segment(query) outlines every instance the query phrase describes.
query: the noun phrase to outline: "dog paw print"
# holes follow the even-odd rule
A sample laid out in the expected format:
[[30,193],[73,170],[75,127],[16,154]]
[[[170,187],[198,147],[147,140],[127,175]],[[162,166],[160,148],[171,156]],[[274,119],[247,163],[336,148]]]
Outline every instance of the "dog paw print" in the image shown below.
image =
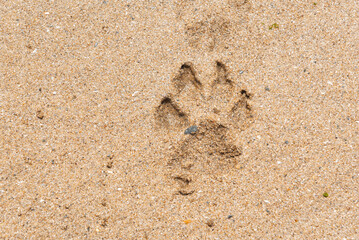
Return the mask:
[[234,81],[228,77],[228,73],[225,65],[218,61],[215,64],[216,77],[206,87],[198,78],[194,67],[190,62],[185,63],[181,66],[177,75],[172,81],[173,91],[162,98],[155,111],[156,122],[158,129],[164,130],[169,134],[181,135],[181,140],[174,147],[167,161],[167,163],[171,179],[177,183],[178,188],[177,192],[182,195],[190,195],[196,191],[196,183],[201,176],[206,175],[216,175],[226,173],[230,169],[235,167],[238,163],[241,152],[241,148],[234,144],[228,133],[231,131],[241,131],[246,129],[253,121],[253,111],[250,104],[251,95],[246,90],[238,88]]
[[238,34],[236,29],[244,29],[247,27],[248,15],[251,9],[251,2],[248,0],[237,0],[215,1],[210,1],[211,8],[206,7],[206,4],[202,0],[196,1],[180,0],[175,2],[175,11],[178,20],[183,23],[186,40],[190,47],[203,50],[212,51],[216,48],[219,47],[224,43],[228,43],[234,35]]

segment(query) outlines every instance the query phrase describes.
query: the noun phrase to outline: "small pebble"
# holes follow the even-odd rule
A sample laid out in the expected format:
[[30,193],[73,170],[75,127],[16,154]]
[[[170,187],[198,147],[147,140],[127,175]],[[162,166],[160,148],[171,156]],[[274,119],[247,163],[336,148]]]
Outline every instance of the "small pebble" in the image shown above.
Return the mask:
[[232,215],[230,215],[226,218],[230,219],[234,216]]
[[198,127],[195,125],[193,126],[192,126],[186,129],[184,133],[185,134],[194,134],[198,131]]
[[42,119],[44,118],[44,113],[40,110],[39,109],[36,113],[37,118]]
[[212,228],[214,225],[214,221],[215,220],[211,219],[206,222],[207,226]]
[[192,220],[189,219],[182,221],[186,224],[188,224],[192,222]]
[[113,166],[113,161],[111,161],[107,163],[106,167],[108,168],[112,168]]

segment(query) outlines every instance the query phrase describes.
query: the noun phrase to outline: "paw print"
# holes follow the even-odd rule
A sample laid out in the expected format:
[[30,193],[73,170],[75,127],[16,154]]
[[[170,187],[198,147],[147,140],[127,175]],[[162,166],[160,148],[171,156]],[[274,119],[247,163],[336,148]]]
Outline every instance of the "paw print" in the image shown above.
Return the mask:
[[252,7],[251,1],[247,0],[236,0],[214,1],[210,1],[211,8],[205,7],[204,4],[199,1],[177,0],[175,4],[175,11],[178,20],[183,23],[186,43],[187,42],[190,47],[207,51],[212,51],[219,48],[224,44],[228,44],[233,36],[238,35],[238,30],[246,29],[248,20],[248,15]]
[[178,193],[182,195],[189,195],[195,192],[197,179],[202,175],[216,175],[221,174],[236,166],[239,160],[241,153],[241,148],[235,145],[228,135],[229,131],[241,131],[246,129],[253,121],[253,112],[249,102],[252,96],[246,90],[238,88],[235,83],[228,76],[226,66],[218,60],[215,65],[216,77],[207,87],[198,79],[194,66],[188,62],[182,65],[177,75],[172,81],[173,89],[172,93],[166,95],[160,102],[155,111],[157,127],[162,130],[166,130],[169,134],[182,134],[180,142],[174,148],[167,162],[170,176],[178,184]]

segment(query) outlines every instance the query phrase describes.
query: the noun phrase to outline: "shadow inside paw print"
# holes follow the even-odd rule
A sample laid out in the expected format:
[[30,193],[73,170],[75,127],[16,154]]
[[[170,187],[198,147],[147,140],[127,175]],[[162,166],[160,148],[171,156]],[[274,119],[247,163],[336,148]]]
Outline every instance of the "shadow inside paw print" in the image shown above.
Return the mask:
[[[241,152],[240,147],[234,145],[232,141],[228,135],[229,131],[241,131],[247,128],[253,122],[252,110],[249,103],[251,96],[246,90],[238,89],[235,84],[228,76],[227,70],[224,64],[217,61],[215,67],[216,77],[210,85],[209,97],[204,95],[204,87],[197,77],[194,67],[191,63],[184,63],[181,67],[177,76],[173,79],[172,83],[174,88],[173,92],[162,99],[159,105],[156,109],[156,123],[160,130],[166,129],[169,134],[182,134],[182,139],[174,148],[167,162],[171,178],[179,185],[178,193],[182,195],[189,195],[195,192],[195,183],[200,175],[215,175],[224,173],[237,165]],[[194,118],[192,115],[201,116],[199,119]]]

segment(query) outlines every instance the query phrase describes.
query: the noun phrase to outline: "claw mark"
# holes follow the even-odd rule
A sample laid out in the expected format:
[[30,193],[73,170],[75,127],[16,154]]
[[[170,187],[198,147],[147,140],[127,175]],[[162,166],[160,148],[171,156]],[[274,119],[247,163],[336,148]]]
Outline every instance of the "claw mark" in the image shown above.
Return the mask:
[[197,79],[195,71],[191,63],[190,62],[186,62],[181,66],[179,75],[175,78],[173,79],[173,83],[177,90],[178,91],[177,94],[181,92],[185,87],[187,84],[191,84],[195,86],[196,89],[201,89],[202,87],[202,83]]
[[248,94],[246,90],[241,90],[241,94],[243,95],[248,99],[252,98],[251,97],[251,94]]
[[180,110],[178,106],[174,103],[170,97],[164,97],[161,101],[160,105],[157,107],[156,112],[157,124],[158,122],[159,127],[163,127],[168,128],[172,127],[176,128],[180,128],[187,125],[188,119],[188,118],[186,114]]
[[214,80],[213,85],[213,86],[217,84],[227,84],[231,86],[233,86],[233,82],[229,79],[228,80],[228,76],[226,68],[224,64],[218,61],[216,62],[217,78]]

